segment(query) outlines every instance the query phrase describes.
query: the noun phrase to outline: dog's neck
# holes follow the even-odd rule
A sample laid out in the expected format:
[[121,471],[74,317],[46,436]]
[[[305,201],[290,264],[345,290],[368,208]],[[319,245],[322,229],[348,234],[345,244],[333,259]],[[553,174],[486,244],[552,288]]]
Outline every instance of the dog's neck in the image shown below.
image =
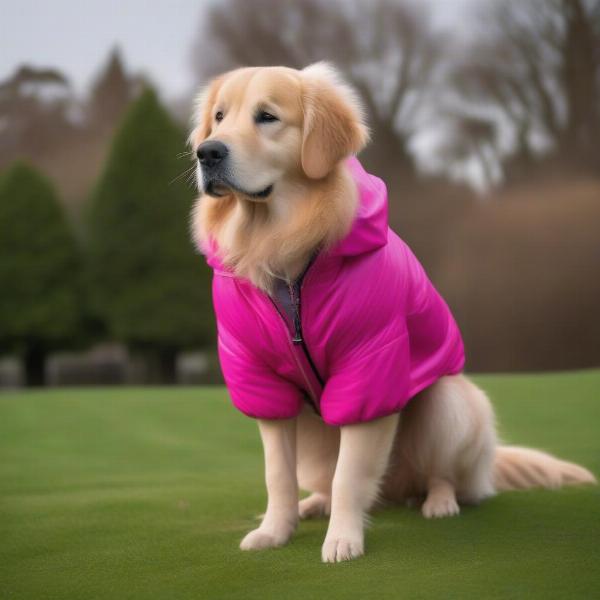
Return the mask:
[[242,197],[213,198],[201,197],[195,227],[197,236],[215,239],[221,261],[239,277],[248,279],[256,286],[268,293],[272,291],[275,277],[292,281],[297,278],[317,251],[330,247],[345,236],[350,229],[355,216],[358,202],[356,185],[344,165],[339,165],[324,180],[278,185],[273,198],[263,203],[254,202]]

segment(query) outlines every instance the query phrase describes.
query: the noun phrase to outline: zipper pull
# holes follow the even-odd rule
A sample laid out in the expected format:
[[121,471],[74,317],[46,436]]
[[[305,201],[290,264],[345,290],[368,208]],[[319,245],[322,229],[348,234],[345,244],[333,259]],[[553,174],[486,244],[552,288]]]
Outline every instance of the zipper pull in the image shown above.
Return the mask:
[[292,341],[295,345],[304,343],[303,342],[300,320],[297,311],[294,316],[294,336]]
[[294,323],[294,333],[292,341],[295,345],[303,343],[301,323],[299,311],[299,295],[296,294],[295,289],[293,284],[289,284],[289,289],[290,297],[292,304],[294,312],[293,325]]

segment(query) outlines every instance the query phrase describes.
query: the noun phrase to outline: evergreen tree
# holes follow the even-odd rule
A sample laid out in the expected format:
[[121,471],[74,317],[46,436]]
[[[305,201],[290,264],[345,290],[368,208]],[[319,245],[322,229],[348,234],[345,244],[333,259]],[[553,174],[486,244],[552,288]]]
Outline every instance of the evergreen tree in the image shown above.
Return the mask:
[[106,321],[111,335],[127,343],[132,350],[144,354],[154,368],[151,375],[154,380],[170,381],[174,379],[176,354],[181,348],[205,346],[213,341],[214,327],[210,294],[210,271],[190,242],[189,221],[194,192],[182,181],[174,181],[187,165],[178,157],[185,147],[185,135],[172,121],[152,90],[147,90],[130,108],[115,138],[106,167],[93,196],[89,213],[90,260],[95,307]]
[[92,123],[101,128],[112,128],[122,117],[134,95],[134,83],[125,70],[119,49],[115,48],[111,51],[106,65],[99,75],[92,88],[90,102],[90,115]]
[[0,353],[15,352],[24,358],[27,385],[40,385],[44,383],[45,358],[49,350],[70,343],[77,334],[81,319],[80,259],[77,246],[51,184],[39,173],[25,164],[17,163],[4,174],[0,181]]

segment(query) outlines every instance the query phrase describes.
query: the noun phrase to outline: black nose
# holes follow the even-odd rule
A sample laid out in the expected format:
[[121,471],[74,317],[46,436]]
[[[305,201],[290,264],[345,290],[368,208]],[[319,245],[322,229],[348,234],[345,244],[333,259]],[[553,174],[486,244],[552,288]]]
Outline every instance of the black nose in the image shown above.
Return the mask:
[[228,154],[228,149],[226,145],[218,141],[206,141],[199,146],[197,150],[197,156],[201,165],[210,168],[215,166],[223,160]]

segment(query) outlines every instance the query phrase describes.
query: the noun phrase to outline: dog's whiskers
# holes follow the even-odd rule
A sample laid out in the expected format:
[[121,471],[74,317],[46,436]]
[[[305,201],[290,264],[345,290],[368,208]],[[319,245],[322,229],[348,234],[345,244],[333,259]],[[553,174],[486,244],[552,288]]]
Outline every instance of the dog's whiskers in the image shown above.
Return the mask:
[[[189,176],[194,174],[196,167],[196,165],[192,165],[192,166],[185,170],[168,183],[171,185],[179,180],[185,177],[189,178]],[[189,183],[189,179],[187,179],[188,184]]]

